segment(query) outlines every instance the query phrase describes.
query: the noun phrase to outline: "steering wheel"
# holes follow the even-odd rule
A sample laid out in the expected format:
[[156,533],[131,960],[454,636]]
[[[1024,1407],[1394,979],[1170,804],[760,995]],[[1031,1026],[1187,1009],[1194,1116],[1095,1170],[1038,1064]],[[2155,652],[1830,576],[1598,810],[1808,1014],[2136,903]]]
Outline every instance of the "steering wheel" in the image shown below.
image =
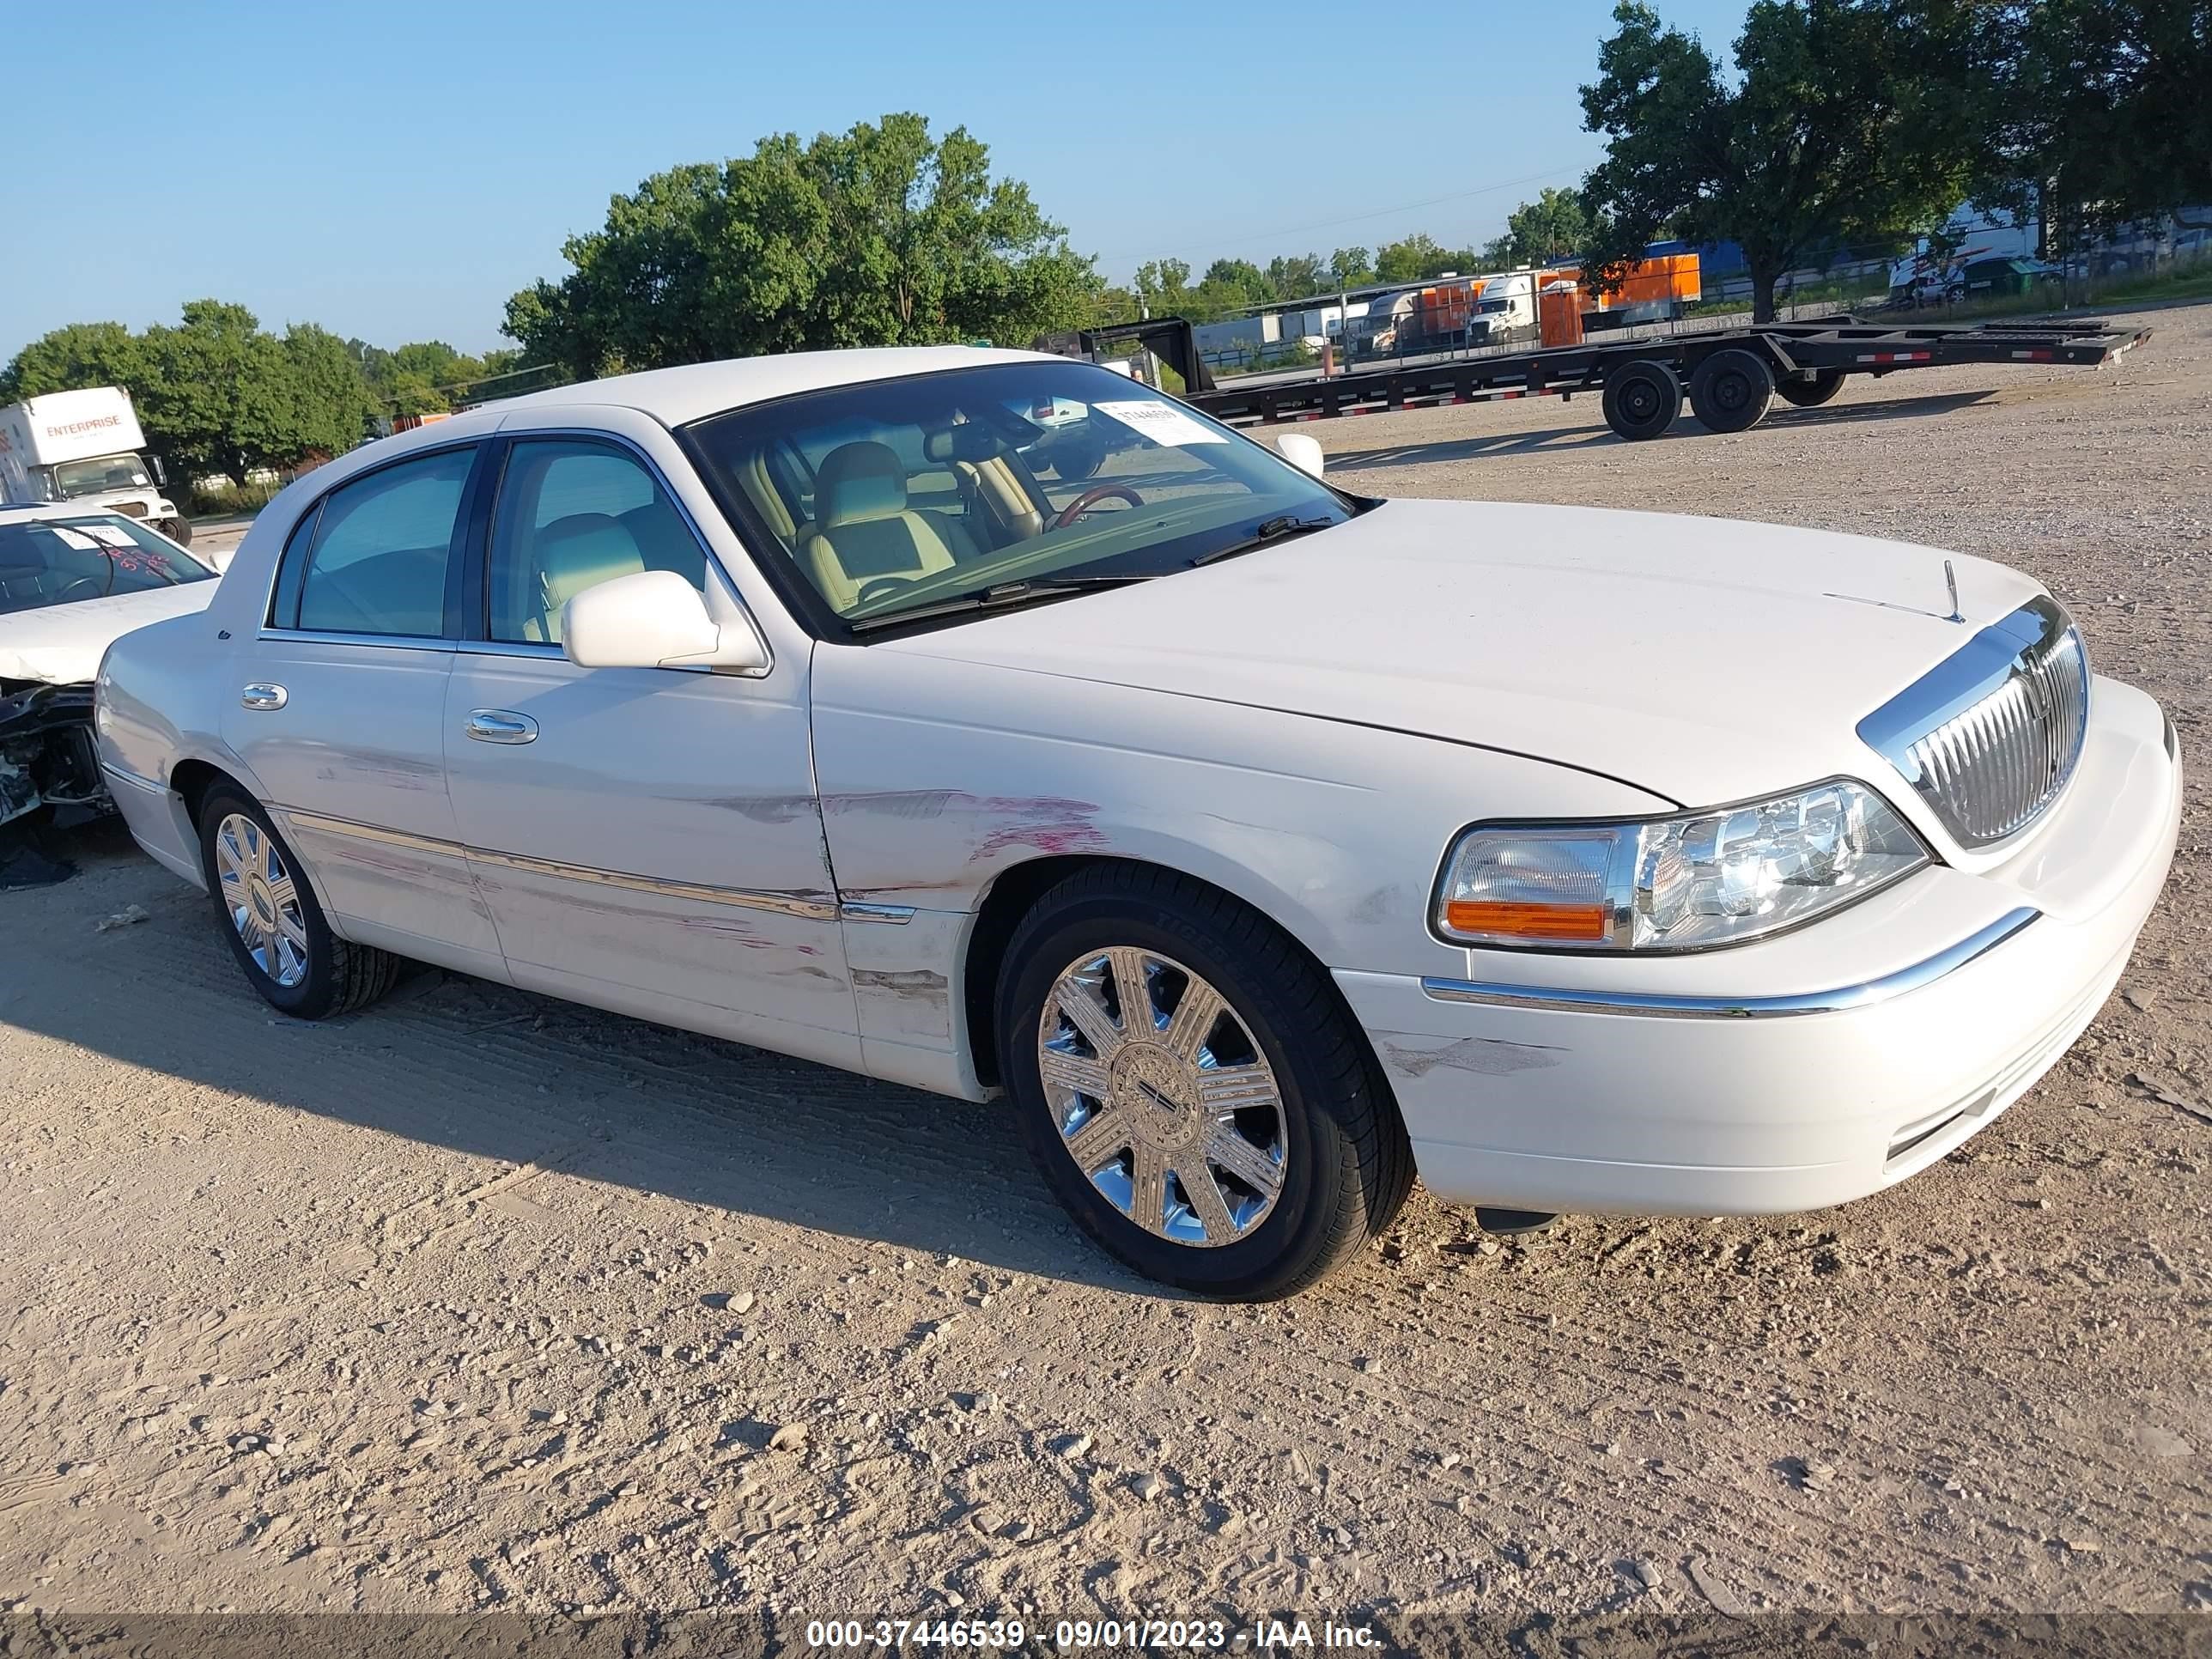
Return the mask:
[[896,575],[882,575],[869,580],[860,587],[855,600],[855,605],[864,605],[877,599],[887,596],[910,584],[915,578]]
[[1084,492],[1055,515],[1048,528],[1056,530],[1067,527],[1104,499],[1120,498],[1133,507],[1142,507],[1146,503],[1135,489],[1124,485],[1109,483],[1094,487]]
[[[108,587],[97,579],[87,576],[72,580],[58,594],[55,604],[73,603],[106,597]],[[89,592],[79,592],[79,589],[86,589]]]

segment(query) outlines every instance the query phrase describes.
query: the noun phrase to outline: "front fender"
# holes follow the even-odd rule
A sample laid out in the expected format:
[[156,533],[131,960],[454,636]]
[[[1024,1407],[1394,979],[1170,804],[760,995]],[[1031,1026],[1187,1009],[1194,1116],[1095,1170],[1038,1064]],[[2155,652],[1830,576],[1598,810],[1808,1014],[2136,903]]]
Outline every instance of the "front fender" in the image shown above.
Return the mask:
[[1620,782],[1531,758],[1403,732],[1120,686],[861,648],[823,647],[816,657],[814,739],[826,837],[839,891],[846,900],[966,915],[1004,872],[1033,859],[1075,854],[1145,860],[1213,884],[1272,916],[1329,969],[1417,975],[1463,973],[1467,953],[1433,939],[1425,920],[1431,884],[1445,848],[1459,828],[1484,817],[1611,816],[1670,811],[1670,803]]

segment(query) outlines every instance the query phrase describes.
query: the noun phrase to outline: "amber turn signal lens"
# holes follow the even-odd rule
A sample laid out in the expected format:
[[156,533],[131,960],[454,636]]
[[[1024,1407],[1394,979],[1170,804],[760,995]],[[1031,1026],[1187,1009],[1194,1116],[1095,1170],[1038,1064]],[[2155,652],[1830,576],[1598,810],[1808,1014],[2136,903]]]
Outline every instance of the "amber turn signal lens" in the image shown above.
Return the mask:
[[1607,911],[1604,905],[1558,905],[1496,901],[1449,900],[1446,906],[1446,921],[1454,931],[1526,939],[1533,941],[1603,943],[1607,936]]

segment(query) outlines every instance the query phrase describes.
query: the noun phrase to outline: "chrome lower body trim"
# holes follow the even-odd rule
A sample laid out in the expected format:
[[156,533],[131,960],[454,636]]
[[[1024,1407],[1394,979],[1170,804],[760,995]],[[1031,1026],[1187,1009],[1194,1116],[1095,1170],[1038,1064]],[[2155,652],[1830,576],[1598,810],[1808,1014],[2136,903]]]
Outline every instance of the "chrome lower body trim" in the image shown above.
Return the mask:
[[413,851],[456,857],[465,856],[465,850],[459,843],[281,806],[271,808],[289,824],[296,825],[302,830],[403,848]]
[[112,785],[121,784],[153,797],[166,797],[170,793],[163,784],[147,779],[104,760],[100,764],[100,771]]
[[1424,977],[1421,989],[1432,1000],[1515,1008],[1658,1018],[1735,1019],[1807,1016],[1860,1009],[1890,1000],[1931,984],[2004,943],[2041,917],[2039,911],[2023,906],[1960,942],[1917,963],[1872,981],[1817,993],[1733,998],[1571,989]]
[[812,895],[736,889],[678,882],[471,847],[465,849],[469,860],[490,866],[682,900],[780,913],[820,921],[836,920],[838,907],[828,899]]
[[890,905],[844,900],[838,905],[838,913],[842,920],[851,922],[876,923],[902,925],[911,921],[915,913],[915,907]]
[[382,843],[498,867],[681,900],[779,913],[824,921],[838,918],[838,906],[825,896],[721,887],[679,882],[478,848],[282,807],[287,821],[323,833]]

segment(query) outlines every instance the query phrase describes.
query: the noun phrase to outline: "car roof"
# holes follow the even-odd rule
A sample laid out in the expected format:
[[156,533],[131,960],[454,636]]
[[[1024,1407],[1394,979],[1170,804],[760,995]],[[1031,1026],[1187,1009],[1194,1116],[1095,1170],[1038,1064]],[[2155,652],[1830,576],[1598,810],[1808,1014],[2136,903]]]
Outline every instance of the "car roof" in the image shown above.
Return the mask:
[[504,411],[538,405],[605,404],[635,409],[673,427],[732,409],[810,391],[999,363],[1056,360],[1040,353],[984,347],[954,345],[816,351],[728,360],[628,374],[530,393],[483,406]]
[[301,505],[366,471],[436,447],[483,440],[517,420],[526,428],[534,410],[573,411],[593,407],[633,409],[672,428],[718,413],[808,391],[995,364],[1069,362],[1044,353],[971,346],[933,346],[810,352],[721,361],[623,374],[491,401],[362,446],[299,477],[259,515],[269,523],[290,523]]

